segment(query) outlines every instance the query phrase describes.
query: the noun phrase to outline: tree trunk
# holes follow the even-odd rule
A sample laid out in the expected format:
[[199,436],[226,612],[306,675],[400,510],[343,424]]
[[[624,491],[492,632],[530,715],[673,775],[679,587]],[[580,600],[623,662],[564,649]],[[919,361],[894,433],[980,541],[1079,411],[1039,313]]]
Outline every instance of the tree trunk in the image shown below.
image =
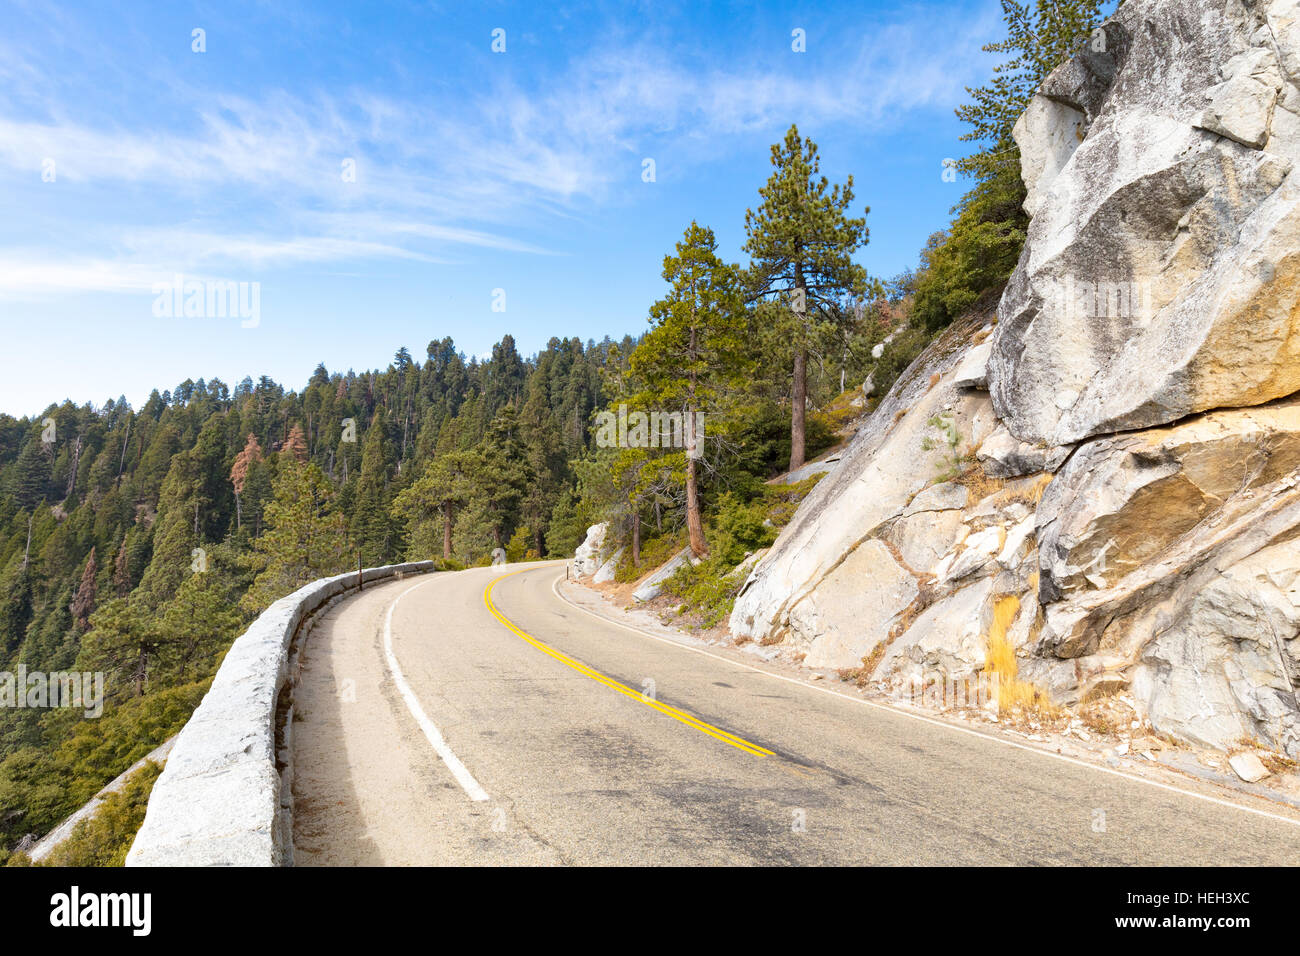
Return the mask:
[[82,447],[82,437],[79,435],[76,440],[71,465],[70,475],[65,494],[65,499],[71,499],[72,495],[75,490],[78,470]]
[[401,461],[405,460],[406,455],[408,431],[410,416],[410,405],[409,399],[404,412],[402,448],[399,464],[399,473]]
[[792,399],[792,414],[791,449],[789,469],[793,471],[803,465],[805,461],[806,409],[807,397],[806,366],[807,352],[801,344],[796,350],[794,357]]
[[796,298],[795,303],[797,327],[793,366],[790,471],[804,465],[805,451],[807,394],[807,349],[806,338],[807,288],[801,264],[795,266],[795,284]]
[[640,565],[641,531],[641,519],[639,508],[633,507],[632,518],[631,553],[632,566],[636,569]]
[[444,559],[452,559],[452,527],[453,523],[452,512],[452,505],[450,501],[445,501],[443,505],[444,531],[443,540],[443,555]]
[[697,462],[692,453],[693,445],[688,450],[686,465],[686,514],[689,545],[696,557],[707,557],[708,550],[704,535],[698,493],[696,469]]
[[120,481],[124,468],[125,456],[131,432],[132,417],[128,417],[126,431],[124,438],[122,452],[119,465],[119,470],[115,482],[115,487],[120,486]]
[[[685,412],[686,464],[686,516],[689,546],[696,557],[706,557],[708,550],[704,535],[698,492],[697,465],[702,437],[697,431],[699,418],[697,406],[697,375],[693,369],[688,376],[688,394]],[[692,282],[692,327],[690,331],[689,355],[693,360],[697,354],[697,330],[694,325],[695,313],[694,286]]]
[[134,696],[141,697],[144,695],[149,653],[147,646],[142,646],[138,655],[136,670],[134,677]]

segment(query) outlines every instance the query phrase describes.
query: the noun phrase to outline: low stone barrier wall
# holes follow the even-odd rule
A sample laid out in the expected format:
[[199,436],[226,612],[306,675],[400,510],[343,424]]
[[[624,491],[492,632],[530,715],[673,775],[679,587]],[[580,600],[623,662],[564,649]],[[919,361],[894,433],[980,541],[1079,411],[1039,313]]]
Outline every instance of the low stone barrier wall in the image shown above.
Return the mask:
[[164,770],[153,789],[142,826],[127,857],[126,866],[187,866],[210,865],[273,866],[293,864],[290,741],[293,705],[287,690],[294,637],[330,602],[364,584],[436,570],[433,561],[379,567],[317,580],[269,606],[232,645],[202,702],[178,736]]

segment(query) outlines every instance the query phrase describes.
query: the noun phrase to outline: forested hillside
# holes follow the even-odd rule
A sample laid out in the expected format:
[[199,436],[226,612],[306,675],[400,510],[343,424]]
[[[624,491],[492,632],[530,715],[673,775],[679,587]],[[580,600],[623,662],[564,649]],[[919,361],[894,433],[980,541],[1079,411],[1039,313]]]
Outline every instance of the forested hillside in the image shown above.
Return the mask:
[[30,420],[0,416],[0,628],[5,669],[104,671],[107,703],[100,719],[83,719],[79,709],[0,708],[0,795],[7,848],[27,833],[41,834],[119,772],[179,728],[199,699],[231,639],[268,603],[309,580],[357,565],[383,564],[409,555],[442,556],[442,532],[420,508],[394,512],[393,502],[436,461],[458,460],[467,478],[457,503],[455,556],[464,563],[485,557],[498,540],[519,551],[569,547],[582,534],[573,507],[573,462],[587,453],[591,412],[602,402],[604,383],[633,344],[552,339],[544,352],[525,360],[506,335],[487,361],[467,360],[447,337],[430,342],[423,363],[401,348],[387,369],[359,374],[317,369],[303,388],[294,391],[265,378],[230,387],[218,380],[188,380],[133,409],[121,398],[96,407],[52,406]]

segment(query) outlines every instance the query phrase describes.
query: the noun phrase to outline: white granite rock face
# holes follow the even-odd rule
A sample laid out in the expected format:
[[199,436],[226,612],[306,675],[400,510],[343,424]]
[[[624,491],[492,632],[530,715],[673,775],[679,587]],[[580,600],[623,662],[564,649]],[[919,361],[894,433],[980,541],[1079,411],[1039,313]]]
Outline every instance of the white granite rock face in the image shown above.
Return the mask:
[[887,637],[899,613],[915,599],[918,589],[915,577],[898,565],[883,542],[873,540],[852,552],[844,562],[822,580],[818,588],[789,610],[793,641],[808,648],[804,662],[809,667],[850,668],[860,666],[865,656]]
[[924,680],[927,675],[941,674],[946,678],[959,679],[971,676],[984,666],[987,649],[985,636],[995,581],[987,576],[971,586],[953,592],[926,608],[909,629],[905,639],[892,644],[879,670],[884,673],[894,672],[898,677]]
[[651,600],[658,595],[669,578],[688,562],[692,561],[693,553],[688,546],[676,555],[638,585],[633,592],[633,599],[638,602],[643,602]]
[[1033,216],[1024,253],[1001,302],[989,368],[989,386],[1000,418],[1019,441],[1063,447],[1095,435],[1167,423],[1206,409],[1259,404],[1300,390],[1300,190],[1291,173],[1300,152],[1300,97],[1296,74],[1283,68],[1298,57],[1293,1],[1128,0],[1104,29],[1104,43],[1093,44],[1050,76],[1016,129]]
[[[904,516],[914,504],[923,511],[925,495],[944,494],[933,487],[952,463],[944,432],[933,423],[942,421],[959,435],[962,452],[981,443],[996,424],[987,393],[955,388],[952,375],[964,356],[963,346],[977,333],[982,323],[970,321],[955,325],[916,361],[854,435],[838,466],[813,489],[739,593],[730,620],[731,633],[759,639],[787,633],[798,620],[795,610],[848,556],[870,538],[884,537],[893,521]],[[945,493],[965,501],[965,489],[955,486]],[[936,385],[929,384],[936,371],[940,377]]]
[[1042,205],[1044,191],[1060,173],[1082,141],[1087,129],[1087,118],[1081,109],[1043,96],[1035,96],[1016,125],[1014,134],[1021,151],[1022,174],[1028,193],[1024,206],[1026,212],[1032,217]]
[[593,583],[606,583],[614,580],[618,565],[624,553],[624,548],[620,548],[600,566],[593,576]]
[[[144,822],[125,860],[128,866],[276,866],[292,863],[292,838],[284,805],[285,783],[276,765],[276,705],[287,678],[289,649],[300,624],[320,607],[357,586],[359,574],[351,572],[313,582],[272,604],[231,646],[207,694],[178,736],[163,771],[153,788]],[[365,583],[436,570],[434,562],[416,562],[364,570]]]
[[1071,447],[1055,447],[1018,441],[1004,425],[999,424],[992,434],[982,443],[977,452],[978,459],[991,477],[1010,478],[1043,472],[1055,472],[1070,454]]
[[996,426],[988,396],[971,383],[970,341],[980,336],[980,323],[968,320],[947,330],[903,377],[859,431],[838,470],[819,484],[743,587],[730,620],[732,632],[764,640],[779,637],[781,652],[809,666],[853,670],[872,662],[874,676],[972,675],[986,663],[986,626],[997,599],[1013,593],[1027,609],[1037,608],[1029,578],[1036,568],[1031,502],[1034,479],[1006,483],[1002,491],[974,502],[965,484],[944,478],[967,463],[970,450],[985,441]]
[[1156,729],[1226,750],[1242,737],[1257,738],[1291,754],[1300,753],[1300,629],[1299,550],[1292,540],[1300,520],[1300,398],[1256,408],[1215,412],[1175,425],[1086,442],[1047,489],[1037,512],[1041,599],[1046,607],[1039,652],[1078,663],[1080,694],[1099,683],[1128,679]]
[[585,539],[576,549],[573,564],[575,573],[579,577],[594,575],[605,561],[606,541],[608,534],[608,522],[602,522],[588,528]]
[[987,389],[987,369],[992,350],[992,340],[986,340],[968,349],[954,374],[953,385],[957,388]]

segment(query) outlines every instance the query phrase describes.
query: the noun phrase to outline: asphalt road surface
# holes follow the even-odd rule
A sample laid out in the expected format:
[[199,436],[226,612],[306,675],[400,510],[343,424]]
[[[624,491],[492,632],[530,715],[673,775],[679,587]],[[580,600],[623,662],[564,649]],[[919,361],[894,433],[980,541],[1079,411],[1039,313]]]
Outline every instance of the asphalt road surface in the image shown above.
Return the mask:
[[295,857],[297,865],[552,864],[1294,864],[1300,860],[1300,825],[1088,767],[824,691],[619,627],[563,601],[552,588],[564,567],[548,564],[428,575],[379,585],[336,606],[311,632],[303,649],[294,728]]

